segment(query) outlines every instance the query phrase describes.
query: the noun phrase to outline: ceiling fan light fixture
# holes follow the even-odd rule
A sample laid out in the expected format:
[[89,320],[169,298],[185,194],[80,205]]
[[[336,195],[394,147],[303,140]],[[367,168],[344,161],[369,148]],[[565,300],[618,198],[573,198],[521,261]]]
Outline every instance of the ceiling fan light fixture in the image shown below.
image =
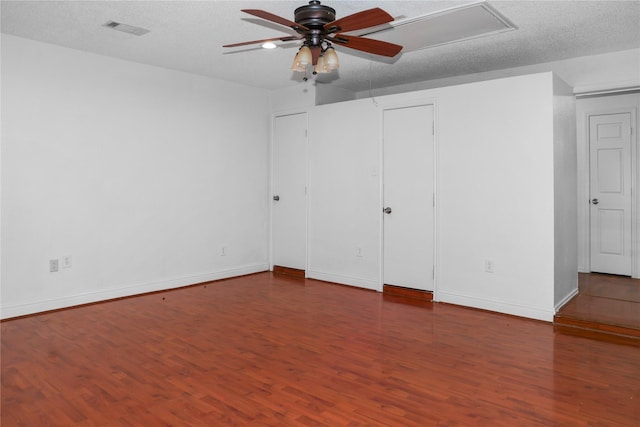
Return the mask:
[[278,40],[285,41],[302,40],[303,44],[295,56],[291,67],[293,71],[306,73],[302,81],[307,81],[307,68],[313,68],[313,74],[328,73],[339,68],[338,56],[331,45],[331,41],[371,54],[392,57],[400,53],[402,46],[386,42],[353,35],[342,34],[380,26],[395,20],[392,16],[380,8],[376,7],[336,19],[335,9],[321,4],[320,0],[310,0],[308,4],[295,9],[295,22],[264,10],[254,9],[242,9],[243,12],[292,29],[298,35],[289,35],[277,38],[258,40],[224,45],[223,47],[234,47],[260,43],[266,48],[265,43]]
[[335,70],[339,68],[339,62],[338,57],[333,47],[329,46],[326,50],[323,56],[324,56],[324,61],[326,65],[327,68],[331,71]]
[[301,64],[299,60],[299,56],[297,53],[296,56],[294,58],[291,68],[292,71],[301,72],[305,72],[306,70],[306,65]]
[[312,63],[313,61],[311,49],[306,45],[303,45],[300,49],[296,56],[297,59],[300,64],[305,66]]
[[331,71],[327,66],[324,54],[319,57],[317,62],[314,68],[314,74],[323,74],[330,73]]
[[313,60],[311,49],[307,45],[303,45],[298,52],[294,58],[293,63],[291,69],[298,72],[306,72],[306,65],[312,64]]
[[295,58],[294,61],[291,67],[291,70],[297,72],[306,72],[306,66],[300,64]]

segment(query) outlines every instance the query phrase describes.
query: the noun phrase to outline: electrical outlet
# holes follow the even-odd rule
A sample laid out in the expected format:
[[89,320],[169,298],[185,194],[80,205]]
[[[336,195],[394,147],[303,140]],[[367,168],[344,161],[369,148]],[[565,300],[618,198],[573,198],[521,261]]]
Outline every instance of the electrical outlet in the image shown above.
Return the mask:
[[51,259],[49,262],[49,271],[52,272],[58,272],[59,270],[59,260],[57,259]]
[[72,266],[72,257],[69,255],[62,257],[62,268],[71,268]]
[[362,249],[361,247],[357,247],[356,250],[356,257],[363,257]]
[[494,272],[494,265],[493,261],[489,260],[485,260],[485,272],[492,273]]
[[222,246],[220,252],[220,256],[226,256],[227,254],[227,248],[226,246]]

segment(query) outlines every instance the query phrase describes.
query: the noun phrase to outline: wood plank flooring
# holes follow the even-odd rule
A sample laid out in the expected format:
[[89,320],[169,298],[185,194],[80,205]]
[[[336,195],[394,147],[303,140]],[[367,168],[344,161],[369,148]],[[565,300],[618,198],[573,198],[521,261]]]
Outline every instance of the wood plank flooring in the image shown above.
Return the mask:
[[595,340],[555,332],[552,324],[449,305],[385,296],[376,292],[310,280],[263,273],[212,283],[6,321],[1,323],[1,426],[23,426],[463,426],[637,426],[640,415],[640,347]]
[[433,294],[431,291],[427,291],[385,284],[383,287],[383,291],[384,295],[389,296],[396,296],[416,299],[424,301],[433,301]]
[[579,273],[579,294],[564,306],[557,314],[553,320],[556,325],[576,328],[582,330],[613,334],[623,337],[632,337],[638,340],[637,344],[640,345],[640,280],[626,277],[594,273],[589,274]]

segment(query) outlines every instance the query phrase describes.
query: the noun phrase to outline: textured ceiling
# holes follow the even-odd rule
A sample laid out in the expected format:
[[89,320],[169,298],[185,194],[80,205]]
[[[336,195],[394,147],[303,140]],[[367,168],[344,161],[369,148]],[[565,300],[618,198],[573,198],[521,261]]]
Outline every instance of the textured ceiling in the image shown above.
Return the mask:
[[[262,9],[291,20],[295,8],[305,4],[307,0],[287,1],[9,1],[1,0],[2,32],[13,35],[95,53],[227,80],[268,89],[275,89],[298,84],[301,75],[290,71],[291,61],[297,50],[297,42],[280,43],[277,49],[267,50],[252,46],[230,49],[221,48],[223,44],[274,37],[290,34],[290,30],[243,13],[239,9],[248,8]],[[640,0],[628,1],[489,1],[490,5],[517,26],[517,30],[461,42],[404,53],[392,61],[338,47],[341,67],[337,73],[319,76],[320,81],[355,91],[500,69],[640,47]],[[339,18],[371,7],[381,7],[397,19],[411,18],[474,2],[456,1],[326,1],[322,3],[334,7]],[[151,31],[142,37],[110,30],[102,25],[111,20],[145,28]]]

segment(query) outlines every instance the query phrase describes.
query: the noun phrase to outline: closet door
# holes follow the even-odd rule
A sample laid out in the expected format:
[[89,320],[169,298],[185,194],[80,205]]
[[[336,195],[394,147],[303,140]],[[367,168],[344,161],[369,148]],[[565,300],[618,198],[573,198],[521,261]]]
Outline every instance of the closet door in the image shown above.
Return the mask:
[[383,256],[383,284],[422,290],[433,291],[434,287],[434,156],[433,105],[420,105],[403,108],[386,109],[383,113],[383,193],[384,197]]
[[286,115],[274,117],[272,175],[273,179],[272,212],[272,267],[277,266],[301,270],[305,270],[306,264],[306,196],[307,118],[306,113]]

